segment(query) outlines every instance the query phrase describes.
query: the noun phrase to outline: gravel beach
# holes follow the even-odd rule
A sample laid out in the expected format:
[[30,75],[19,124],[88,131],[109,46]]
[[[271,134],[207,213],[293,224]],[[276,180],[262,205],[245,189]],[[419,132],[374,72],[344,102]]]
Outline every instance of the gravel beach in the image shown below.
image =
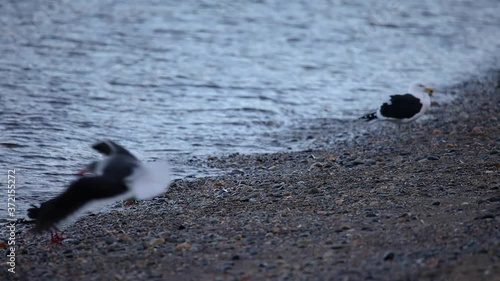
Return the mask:
[[[29,230],[31,225],[17,224],[15,274],[8,272],[5,262],[0,274],[0,280],[500,280],[500,125],[498,111],[500,99],[500,72],[492,72],[486,77],[461,84],[445,91],[454,99],[446,104],[434,104],[427,118],[416,122],[411,138],[405,133],[398,137],[395,127],[371,125],[358,121],[344,124],[344,130],[354,135],[352,139],[321,146],[321,140],[330,140],[335,133],[325,129],[311,133],[306,130],[297,138],[317,140],[317,148],[298,152],[246,155],[237,154],[203,159],[198,165],[227,170],[227,174],[215,177],[176,180],[165,195],[130,206],[117,205],[111,212],[88,214],[62,232],[65,240],[58,244],[49,244],[48,235],[35,236]],[[0,244],[5,260],[7,253],[6,239]]]

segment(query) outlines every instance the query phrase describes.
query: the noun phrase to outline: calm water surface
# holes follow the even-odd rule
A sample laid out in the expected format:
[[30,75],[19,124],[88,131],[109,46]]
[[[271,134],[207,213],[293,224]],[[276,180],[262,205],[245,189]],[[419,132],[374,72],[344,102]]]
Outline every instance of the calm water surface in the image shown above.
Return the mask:
[[329,0],[307,1],[264,0],[258,1],[137,1],[133,4],[115,0],[49,0],[45,1],[11,0],[0,2],[0,186],[1,190],[0,218],[5,216],[7,169],[16,169],[17,213],[21,218],[28,204],[46,199],[63,189],[81,167],[99,155],[89,149],[90,144],[102,137],[117,140],[145,160],[168,159],[174,166],[176,177],[207,175],[214,172],[199,165],[191,165],[190,160],[211,155],[281,151],[307,147],[307,133],[289,138],[290,130],[302,124],[314,124],[316,119],[334,123],[351,120],[371,109],[391,93],[405,91],[410,81],[421,80],[437,88],[436,100],[446,100],[447,96],[438,89],[482,74],[486,69],[499,66],[500,42],[500,0],[388,1],[339,1]]

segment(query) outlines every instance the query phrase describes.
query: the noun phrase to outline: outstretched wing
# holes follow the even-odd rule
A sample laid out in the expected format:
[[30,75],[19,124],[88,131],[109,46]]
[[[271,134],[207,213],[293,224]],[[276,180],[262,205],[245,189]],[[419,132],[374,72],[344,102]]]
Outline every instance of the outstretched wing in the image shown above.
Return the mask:
[[75,181],[61,194],[56,197],[41,204],[39,208],[34,207],[28,210],[28,216],[36,221],[34,231],[38,232],[50,229],[60,222],[77,212],[87,204],[97,200],[111,199],[122,194],[126,194],[128,190],[127,186],[123,182],[117,181],[108,177],[99,176],[95,177],[83,177]]
[[135,159],[137,159],[135,156],[126,149],[125,148],[110,140],[105,140],[92,145],[92,148],[103,154],[108,156],[112,154],[117,154],[126,155],[131,157]]
[[418,98],[410,94],[406,94],[402,95],[392,95],[389,102],[383,104],[380,109],[380,112],[384,117],[401,119],[410,118],[417,114],[421,110],[423,105]]

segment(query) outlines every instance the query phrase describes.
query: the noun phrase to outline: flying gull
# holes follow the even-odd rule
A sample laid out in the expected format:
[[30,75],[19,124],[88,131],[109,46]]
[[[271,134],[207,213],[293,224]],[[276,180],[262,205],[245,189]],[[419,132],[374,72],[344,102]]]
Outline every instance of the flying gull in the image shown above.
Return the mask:
[[154,197],[165,191],[169,186],[171,179],[170,166],[165,162],[153,162],[143,163],[126,149],[112,141],[106,140],[91,146],[106,157],[102,160],[93,162],[80,172],[80,178],[72,182],[66,190],[54,198],[43,203],[38,207],[34,206],[28,210],[28,217],[35,220],[34,232],[51,231],[51,242],[57,242],[62,240],[57,233],[60,227],[66,225],[70,222],[75,220],[86,211],[118,201],[132,198],[142,200]]

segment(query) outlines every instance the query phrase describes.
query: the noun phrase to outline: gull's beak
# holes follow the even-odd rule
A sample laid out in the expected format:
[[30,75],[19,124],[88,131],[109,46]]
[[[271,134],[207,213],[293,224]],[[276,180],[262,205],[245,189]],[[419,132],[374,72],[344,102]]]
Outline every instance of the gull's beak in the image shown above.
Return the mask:
[[425,88],[424,91],[430,94],[428,95],[431,95],[434,91],[434,89],[429,87],[427,88]]

